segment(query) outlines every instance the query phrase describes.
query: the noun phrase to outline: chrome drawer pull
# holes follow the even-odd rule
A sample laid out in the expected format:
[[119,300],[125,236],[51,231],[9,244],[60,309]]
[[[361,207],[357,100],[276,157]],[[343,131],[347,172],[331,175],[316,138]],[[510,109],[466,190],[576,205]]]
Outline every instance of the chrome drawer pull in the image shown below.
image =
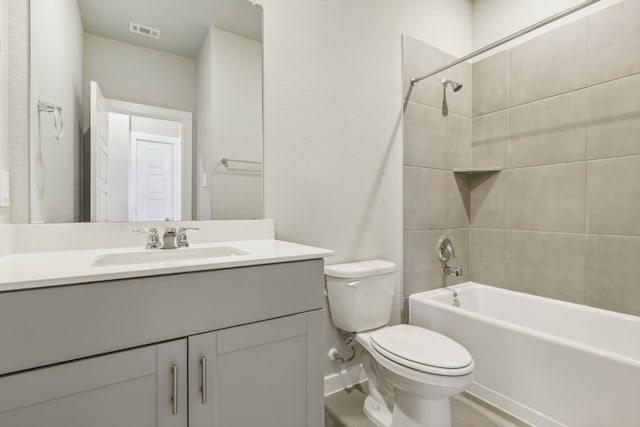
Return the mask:
[[178,366],[179,365],[175,364],[172,366],[173,384],[172,407],[172,414],[177,416],[178,412]]
[[205,356],[202,356],[200,360],[201,370],[201,384],[202,402],[204,405],[207,401],[207,361]]

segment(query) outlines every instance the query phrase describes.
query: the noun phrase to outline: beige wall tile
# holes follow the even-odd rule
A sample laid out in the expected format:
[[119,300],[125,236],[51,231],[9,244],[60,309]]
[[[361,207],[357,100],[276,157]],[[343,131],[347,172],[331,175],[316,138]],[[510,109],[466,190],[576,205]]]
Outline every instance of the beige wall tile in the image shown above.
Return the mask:
[[640,156],[630,157],[587,162],[587,212],[588,232],[599,234],[634,235],[640,235]]
[[443,78],[454,80],[463,84],[462,90],[454,93],[449,85],[446,91],[446,112],[471,117],[472,81],[472,67],[470,63],[461,63],[443,72],[421,81],[411,88],[410,83],[411,79],[429,72],[453,61],[457,58],[447,54],[425,43],[407,36],[403,36],[402,59],[403,93],[403,98],[407,98],[412,101],[444,111],[444,99]]
[[402,36],[402,67],[403,89],[403,99],[409,94],[409,100],[440,109],[442,104],[442,84],[441,77],[435,76],[424,80],[410,88],[410,80],[415,77],[422,75],[445,64],[445,53],[421,41],[405,35]]
[[548,166],[543,166],[509,170],[509,224],[512,229],[522,230],[545,231],[585,232],[585,162]]
[[509,111],[505,110],[475,118],[472,121],[471,152],[471,163],[472,167],[493,167],[497,166],[505,168],[508,167],[509,153]]
[[409,102],[404,112],[404,134],[403,138],[404,142],[404,165],[440,168],[445,169],[448,162],[448,157],[449,147],[446,143],[445,139],[443,123],[444,119],[439,109],[429,107],[413,102]]
[[403,188],[404,202],[404,230],[444,229],[449,228],[463,228],[469,226],[469,196],[468,181],[466,176],[456,176],[452,171],[404,166],[404,184]]
[[490,230],[473,228],[470,230],[469,273],[469,279],[475,282],[495,286],[506,288],[510,287],[508,273],[508,242],[509,232],[506,230]]
[[510,54],[509,50],[505,50],[473,64],[472,71],[473,88],[472,107],[472,115],[474,117],[505,109],[509,106],[509,86]]
[[585,160],[586,116],[587,94],[585,89],[526,104],[510,110],[510,136],[511,148],[510,167],[516,167],[560,163],[581,160]]
[[586,54],[587,19],[584,18],[539,36],[511,49],[510,96],[510,105],[514,106],[585,87],[586,83]]
[[470,151],[469,143],[471,128],[470,119],[459,115],[451,114],[445,117],[440,110],[409,101],[404,113],[404,165],[449,169],[455,167],[464,167],[469,164]]
[[[412,231],[405,231],[404,235],[403,294],[407,295],[463,282],[469,280],[468,265],[469,229],[452,230]],[[456,255],[448,264],[453,267],[459,267],[463,269],[463,276],[458,278],[449,276],[445,278],[441,272],[441,263],[436,252],[438,241],[442,236],[448,236],[452,241]]]
[[586,304],[606,309],[640,316],[640,264],[638,256],[640,252],[640,237],[605,236],[587,235],[586,272],[585,280],[586,292]]
[[427,191],[431,188],[444,188],[445,172],[443,171],[404,166],[403,171],[404,178],[403,183],[404,222],[403,230],[415,230],[435,228],[437,219],[444,217],[444,193],[435,191]]
[[503,229],[507,228],[508,222],[507,208],[508,196],[508,171],[504,171],[497,173],[485,173],[472,175],[469,180],[470,196],[470,226],[477,228],[499,228]]
[[587,154],[589,159],[623,156],[627,155],[640,154],[640,74],[589,88],[588,105],[587,140]]
[[455,168],[462,168],[469,167],[471,163],[471,150],[470,146],[471,132],[471,118],[453,114],[449,114],[444,121],[444,143],[448,145],[449,157],[445,167],[450,169]]
[[513,289],[541,296],[579,303],[584,303],[584,281],[585,251],[586,239],[584,234],[545,233],[512,231],[509,234],[509,282]]
[[628,0],[609,7],[604,10],[589,16],[588,21],[588,81],[590,85],[640,72],[640,3],[636,0]]

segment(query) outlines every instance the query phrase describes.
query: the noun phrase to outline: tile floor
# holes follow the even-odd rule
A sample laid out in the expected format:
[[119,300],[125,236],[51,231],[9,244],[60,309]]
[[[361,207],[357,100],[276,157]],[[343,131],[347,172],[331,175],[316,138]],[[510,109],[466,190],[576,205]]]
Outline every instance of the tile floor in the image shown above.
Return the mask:
[[[451,404],[453,427],[527,427],[528,425],[508,415],[468,394],[463,394],[453,399]],[[369,420],[362,410],[363,403],[366,396],[366,384],[360,384],[348,390],[344,390],[325,397],[325,427],[376,427],[374,423]]]

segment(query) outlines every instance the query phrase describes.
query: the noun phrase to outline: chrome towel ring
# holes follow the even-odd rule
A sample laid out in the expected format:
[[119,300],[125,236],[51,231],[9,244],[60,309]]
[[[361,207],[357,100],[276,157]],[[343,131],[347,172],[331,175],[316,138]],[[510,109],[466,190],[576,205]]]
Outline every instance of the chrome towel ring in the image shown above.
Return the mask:
[[63,110],[61,106],[53,105],[55,104],[39,101],[38,102],[38,112],[52,112],[54,115],[54,134],[58,142],[62,142],[63,134],[64,130],[63,129],[64,125],[63,120]]

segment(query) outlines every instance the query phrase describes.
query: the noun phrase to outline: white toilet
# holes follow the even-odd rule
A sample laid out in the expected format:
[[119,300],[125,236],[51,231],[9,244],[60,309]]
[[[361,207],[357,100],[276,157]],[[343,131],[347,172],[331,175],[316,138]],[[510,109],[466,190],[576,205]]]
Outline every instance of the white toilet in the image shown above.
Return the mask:
[[449,398],[463,392],[471,384],[474,366],[473,358],[464,347],[448,337],[426,329],[411,325],[386,326],[390,318],[393,297],[395,264],[382,259],[326,266],[325,271],[330,311],[334,325],[341,330],[356,333],[356,339],[365,349],[362,364],[369,380],[369,394],[365,401],[364,412],[380,427],[451,427]]

